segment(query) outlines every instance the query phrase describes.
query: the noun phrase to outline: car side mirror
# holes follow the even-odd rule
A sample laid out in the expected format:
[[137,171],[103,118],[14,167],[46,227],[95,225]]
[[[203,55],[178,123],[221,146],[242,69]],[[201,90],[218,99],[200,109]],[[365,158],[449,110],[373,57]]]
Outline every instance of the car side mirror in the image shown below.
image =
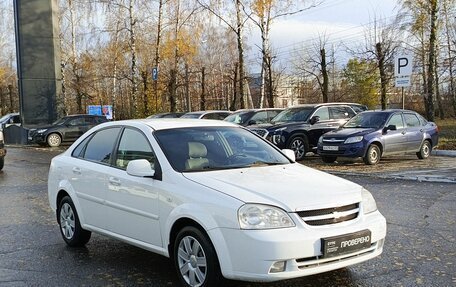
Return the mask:
[[283,149],[281,150],[284,154],[284,155],[294,162],[295,160],[296,162],[296,159],[294,151],[290,149]]
[[318,116],[314,116],[309,120],[311,121],[309,121],[311,125],[313,125],[318,122],[320,121],[320,117]]
[[154,177],[156,171],[152,169],[150,162],[144,159],[136,159],[138,160],[133,160],[128,163],[126,170],[127,174],[138,177]]
[[392,131],[396,130],[397,130],[397,129],[396,125],[388,125],[388,126],[383,129],[383,130],[385,133],[389,130],[394,130]]

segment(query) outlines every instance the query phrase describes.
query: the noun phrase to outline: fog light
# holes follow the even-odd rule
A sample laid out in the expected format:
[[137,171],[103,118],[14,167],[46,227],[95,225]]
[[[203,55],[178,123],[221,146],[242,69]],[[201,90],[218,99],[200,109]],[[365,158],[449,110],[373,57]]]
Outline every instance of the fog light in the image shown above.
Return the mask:
[[285,271],[286,265],[286,261],[278,261],[273,264],[270,269],[270,273],[276,273]]

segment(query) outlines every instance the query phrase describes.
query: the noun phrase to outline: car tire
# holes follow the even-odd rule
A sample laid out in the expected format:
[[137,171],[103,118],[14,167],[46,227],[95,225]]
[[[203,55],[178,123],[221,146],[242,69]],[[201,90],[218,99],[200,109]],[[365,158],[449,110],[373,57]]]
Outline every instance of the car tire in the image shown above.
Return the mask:
[[47,138],[46,143],[47,141],[48,146],[53,147],[57,147],[61,145],[62,139],[60,135],[56,133],[52,133],[48,135]]
[[75,207],[72,200],[69,196],[63,197],[58,206],[57,215],[61,233],[64,240],[69,246],[74,247],[82,247],[89,241],[91,236],[91,232],[83,229],[80,224],[79,218]]
[[198,286],[205,287],[218,285],[222,279],[218,259],[214,248],[207,235],[197,228],[190,226],[182,228],[178,234],[174,243],[174,264],[178,274],[178,276],[183,286]]
[[0,171],[3,169],[4,165],[4,157],[0,157]]
[[288,148],[294,151],[296,160],[297,161],[303,160],[305,156],[309,149],[308,140],[306,136],[304,135],[297,135],[295,136],[294,136],[290,139],[288,144],[287,147]]
[[334,163],[336,161],[337,157],[335,156],[321,156],[322,161],[325,163]]
[[371,144],[369,147],[365,156],[363,159],[365,164],[369,165],[373,165],[377,164],[380,160],[381,156],[381,152],[379,146],[375,144]]
[[426,140],[425,140],[421,146],[420,149],[416,154],[419,159],[426,159],[431,155],[432,147],[430,141]]

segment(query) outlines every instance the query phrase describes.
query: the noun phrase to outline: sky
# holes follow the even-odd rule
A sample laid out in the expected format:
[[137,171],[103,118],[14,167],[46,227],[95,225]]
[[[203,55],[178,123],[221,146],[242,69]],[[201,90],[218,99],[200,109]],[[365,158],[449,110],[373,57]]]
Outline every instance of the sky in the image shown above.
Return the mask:
[[[345,45],[353,45],[356,43],[361,43],[364,38],[365,25],[371,23],[375,18],[389,20],[393,19],[396,13],[397,0],[323,0],[323,3],[316,7],[290,17],[277,19],[272,25],[271,36],[271,42],[274,52],[281,61],[285,62],[296,54],[312,46],[317,39],[324,34],[328,42],[337,46],[342,40]],[[259,52],[256,46],[261,44],[259,33],[253,28],[248,36],[248,44],[251,48],[249,55],[249,59],[258,58]]]

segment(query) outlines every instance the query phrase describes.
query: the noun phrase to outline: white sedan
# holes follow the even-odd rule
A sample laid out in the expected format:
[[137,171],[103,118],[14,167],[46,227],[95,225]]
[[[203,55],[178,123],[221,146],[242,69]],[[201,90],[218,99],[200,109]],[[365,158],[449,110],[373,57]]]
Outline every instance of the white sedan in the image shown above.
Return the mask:
[[99,125],[82,136],[66,151],[52,160],[49,173],[48,190],[50,204],[56,215],[64,241],[70,246],[83,246],[88,242],[93,231],[172,258],[183,286],[215,286],[222,277],[239,280],[268,282],[319,273],[366,261],[382,253],[386,231],[386,220],[379,212],[371,194],[359,185],[294,162],[294,154],[288,150],[281,151],[268,142],[243,128],[223,121],[168,119],[109,122]]

